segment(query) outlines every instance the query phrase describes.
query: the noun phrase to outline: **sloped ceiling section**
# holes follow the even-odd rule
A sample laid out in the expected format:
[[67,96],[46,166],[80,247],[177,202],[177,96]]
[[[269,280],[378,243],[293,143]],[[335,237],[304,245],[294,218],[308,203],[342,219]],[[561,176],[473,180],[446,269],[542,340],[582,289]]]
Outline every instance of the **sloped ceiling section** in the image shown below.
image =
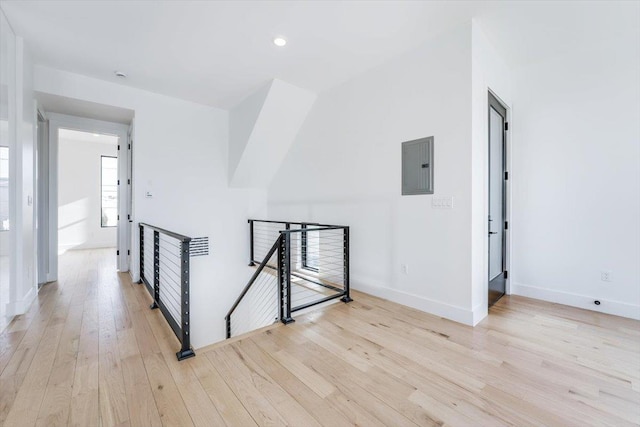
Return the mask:
[[316,94],[274,78],[270,84],[256,92],[231,110],[229,119],[230,131],[229,164],[229,178],[230,186],[236,188],[259,188],[266,189],[277,172],[316,99]]

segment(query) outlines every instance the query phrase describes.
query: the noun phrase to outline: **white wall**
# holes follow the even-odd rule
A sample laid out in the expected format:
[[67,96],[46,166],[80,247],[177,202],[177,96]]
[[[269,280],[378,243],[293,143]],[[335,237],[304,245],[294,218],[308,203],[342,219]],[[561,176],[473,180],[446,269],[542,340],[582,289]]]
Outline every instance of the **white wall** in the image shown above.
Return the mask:
[[[470,22],[320,95],[269,190],[269,214],[272,219],[291,219],[351,225],[351,275],[352,287],[468,324],[473,323],[471,281],[471,28]],[[453,209],[431,208],[432,195],[401,197],[401,142],[431,135],[435,137],[434,196],[453,196]],[[401,264],[407,264],[410,272],[405,276],[401,271]]]
[[[137,237],[137,223],[145,222],[194,237],[210,236],[210,255],[191,258],[191,296],[192,344],[197,347],[224,339],[224,316],[245,284],[250,272],[246,267],[248,259],[248,231],[247,218],[266,216],[266,191],[252,190],[232,190],[228,188],[228,113],[222,110],[75,74],[43,67],[36,67],[35,79],[37,91],[135,110],[135,128],[133,153],[134,233]],[[137,240],[132,252],[134,268],[138,266]],[[144,198],[147,191],[153,192],[153,198]],[[138,271],[133,271],[134,280],[138,278]]]
[[[34,198],[35,194],[34,180],[35,150],[35,105],[33,95],[33,67],[31,57],[21,37],[16,37],[4,16],[0,13],[3,43],[2,54],[2,86],[0,94],[2,98],[2,144],[10,147],[9,171],[9,214],[11,231],[8,235],[10,256],[8,262],[3,263],[4,293],[6,297],[6,283],[7,275],[5,270],[9,269],[9,299],[1,301],[8,315],[15,315],[24,313],[36,295],[37,290]],[[3,232],[2,240],[7,239],[7,234]],[[4,241],[2,246],[6,247],[8,242]]]
[[37,273],[35,195],[36,133],[36,110],[33,89],[33,65],[31,56],[21,37],[16,37],[16,85],[17,89],[16,98],[16,124],[16,137],[17,183],[16,200],[17,216],[16,227],[18,244],[16,245],[17,251],[21,256],[17,261],[16,292],[13,309],[14,314],[24,314],[37,293]]
[[3,196],[0,203],[7,203],[0,208],[4,212],[8,212],[11,230],[0,232],[0,320],[4,322],[4,317],[11,308],[8,304],[15,298],[16,255],[15,246],[15,188],[16,184],[15,171],[15,161],[16,105],[15,101],[16,83],[15,74],[16,70],[15,43],[15,36],[0,8],[0,145],[9,148],[9,160],[8,165],[3,165],[2,175],[8,176],[8,187],[7,200]]
[[83,141],[72,139],[65,139],[61,137],[58,141],[58,245],[61,250],[116,247],[117,239],[117,227],[101,227],[101,156],[117,157],[117,143],[94,142],[89,138]]
[[33,67],[31,57],[22,38],[15,36],[1,9],[0,11],[0,23],[2,39],[1,57],[0,95],[1,99],[0,128],[1,145],[8,146],[10,151],[9,168],[9,215],[11,231],[0,236],[2,254],[9,254],[8,260],[3,260],[0,273],[0,294],[1,314],[16,315],[25,313],[37,292],[34,195],[35,191],[34,181],[35,149],[35,105],[33,95]]
[[265,101],[269,93],[273,82],[270,82],[256,91],[232,108],[229,112],[229,157],[228,161],[229,177],[230,182],[246,148]]
[[[265,98],[262,89],[230,111],[230,153],[234,153],[229,160],[231,169],[230,185],[236,188],[257,188],[266,189],[279,169],[290,147],[306,118],[316,98],[316,94],[274,78],[268,88],[268,93]],[[247,140],[239,139],[246,136]]]
[[[623,39],[606,40],[579,51],[566,52],[543,61],[518,68],[514,72],[514,98],[518,103],[513,122],[513,263],[512,292],[557,302],[640,319],[640,33]],[[601,281],[601,271],[613,271],[613,282]],[[593,305],[595,298],[603,302],[600,306]]]

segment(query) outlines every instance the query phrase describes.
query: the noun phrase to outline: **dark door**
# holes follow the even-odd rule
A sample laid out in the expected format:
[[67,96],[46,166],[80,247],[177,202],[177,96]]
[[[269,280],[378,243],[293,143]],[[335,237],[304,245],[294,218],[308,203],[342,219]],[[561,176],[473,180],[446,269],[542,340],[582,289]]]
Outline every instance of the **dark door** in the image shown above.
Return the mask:
[[489,215],[488,219],[489,223],[489,263],[488,267],[489,275],[489,288],[488,305],[492,305],[504,295],[506,290],[506,231],[507,227],[506,218],[506,143],[506,109],[490,92],[488,105],[489,115],[488,123],[489,135]]

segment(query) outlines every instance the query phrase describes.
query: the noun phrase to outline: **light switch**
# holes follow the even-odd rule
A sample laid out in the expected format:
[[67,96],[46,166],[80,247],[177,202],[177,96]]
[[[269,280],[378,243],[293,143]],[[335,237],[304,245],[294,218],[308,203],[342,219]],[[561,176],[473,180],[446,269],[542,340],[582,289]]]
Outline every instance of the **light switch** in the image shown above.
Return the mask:
[[433,208],[444,209],[452,209],[453,207],[453,197],[451,196],[434,196],[432,199],[432,206]]

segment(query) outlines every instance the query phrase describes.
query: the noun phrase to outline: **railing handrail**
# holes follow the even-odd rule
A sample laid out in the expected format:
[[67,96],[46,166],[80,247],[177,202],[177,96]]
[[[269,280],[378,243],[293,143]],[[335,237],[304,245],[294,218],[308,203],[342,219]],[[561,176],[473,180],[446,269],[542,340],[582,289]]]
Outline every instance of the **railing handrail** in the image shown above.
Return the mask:
[[191,237],[174,232],[156,226],[141,222],[141,223],[138,224],[141,226],[147,227],[156,231],[160,232],[183,242],[189,242],[193,239]]
[[249,223],[253,222],[270,223],[281,224],[298,225],[305,226],[303,225],[310,226],[308,225],[319,227],[328,227],[343,228],[348,226],[337,225],[331,224],[324,224],[316,222],[303,222],[283,221],[269,220],[249,219],[248,221]]
[[276,240],[267,254],[252,276],[243,290],[225,317],[226,321],[228,322],[231,316],[241,301],[247,293],[254,283],[260,274],[267,264],[269,260],[273,255],[281,243],[282,235],[280,235]]
[[296,229],[282,230],[278,232],[283,233],[288,233],[286,234],[294,233],[319,231],[334,230],[343,230],[349,228],[349,226],[320,226],[322,227],[314,228]]
[[252,219],[248,219],[248,223],[253,222],[271,223],[284,224],[305,225],[321,225],[320,223],[310,222],[298,222],[286,221],[266,220]]

